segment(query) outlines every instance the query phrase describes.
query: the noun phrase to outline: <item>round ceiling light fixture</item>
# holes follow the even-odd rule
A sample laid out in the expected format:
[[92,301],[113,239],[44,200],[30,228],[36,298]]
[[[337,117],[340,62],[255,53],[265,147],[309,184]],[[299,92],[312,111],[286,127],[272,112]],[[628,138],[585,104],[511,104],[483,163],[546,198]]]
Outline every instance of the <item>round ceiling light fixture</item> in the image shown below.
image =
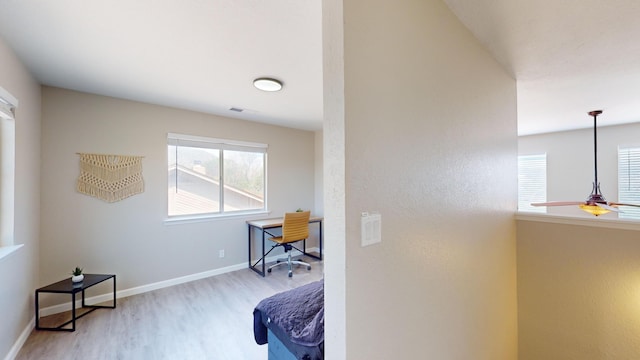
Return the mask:
[[253,81],[254,86],[258,89],[263,91],[272,92],[278,91],[282,89],[283,85],[280,81],[272,78],[258,78]]

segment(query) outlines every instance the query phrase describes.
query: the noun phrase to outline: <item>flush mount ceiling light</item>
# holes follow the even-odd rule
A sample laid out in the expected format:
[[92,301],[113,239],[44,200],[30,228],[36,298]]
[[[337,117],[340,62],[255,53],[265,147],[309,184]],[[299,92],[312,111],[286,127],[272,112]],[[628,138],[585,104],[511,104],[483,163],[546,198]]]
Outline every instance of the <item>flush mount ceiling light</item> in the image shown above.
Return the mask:
[[282,89],[283,85],[280,81],[272,78],[258,78],[253,81],[254,86],[258,89],[263,91],[272,92],[278,91]]

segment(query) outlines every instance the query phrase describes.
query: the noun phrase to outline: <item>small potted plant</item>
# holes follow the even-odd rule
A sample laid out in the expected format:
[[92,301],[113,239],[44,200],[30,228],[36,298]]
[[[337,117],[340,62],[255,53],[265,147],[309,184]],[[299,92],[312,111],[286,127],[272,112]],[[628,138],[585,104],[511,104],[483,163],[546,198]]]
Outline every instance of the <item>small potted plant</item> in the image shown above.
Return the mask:
[[72,281],[73,282],[75,283],[82,282],[84,278],[83,272],[82,274],[83,269],[78,267],[77,267],[71,272],[72,278],[71,277]]

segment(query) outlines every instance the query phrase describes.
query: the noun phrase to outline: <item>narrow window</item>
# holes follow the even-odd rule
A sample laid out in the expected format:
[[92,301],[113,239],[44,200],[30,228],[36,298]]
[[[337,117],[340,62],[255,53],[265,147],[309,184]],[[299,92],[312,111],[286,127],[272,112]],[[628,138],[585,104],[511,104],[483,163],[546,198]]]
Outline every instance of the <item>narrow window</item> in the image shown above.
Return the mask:
[[[640,204],[640,147],[618,147],[618,202],[623,203]],[[640,208],[632,207],[621,207],[617,217],[627,219],[640,219]]]
[[168,216],[218,215],[256,212],[266,210],[266,163],[267,145],[263,144],[176,134],[168,134]]
[[542,202],[546,202],[547,193],[546,154],[538,154],[534,155],[528,155],[518,156],[518,211],[524,211],[546,213],[546,207],[537,207],[531,206],[531,203]]
[[0,87],[0,247],[14,245],[14,214],[15,152],[15,111],[18,101],[5,90]]

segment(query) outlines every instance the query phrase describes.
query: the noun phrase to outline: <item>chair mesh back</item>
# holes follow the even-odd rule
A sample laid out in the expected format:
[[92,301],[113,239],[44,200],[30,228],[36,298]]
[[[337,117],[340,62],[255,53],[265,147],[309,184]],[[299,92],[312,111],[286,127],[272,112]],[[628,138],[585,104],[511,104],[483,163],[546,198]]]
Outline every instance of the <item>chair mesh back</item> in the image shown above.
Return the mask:
[[309,227],[310,211],[301,212],[285,213],[283,224],[283,228],[282,233],[283,241],[290,242],[302,240],[307,238],[309,234]]

